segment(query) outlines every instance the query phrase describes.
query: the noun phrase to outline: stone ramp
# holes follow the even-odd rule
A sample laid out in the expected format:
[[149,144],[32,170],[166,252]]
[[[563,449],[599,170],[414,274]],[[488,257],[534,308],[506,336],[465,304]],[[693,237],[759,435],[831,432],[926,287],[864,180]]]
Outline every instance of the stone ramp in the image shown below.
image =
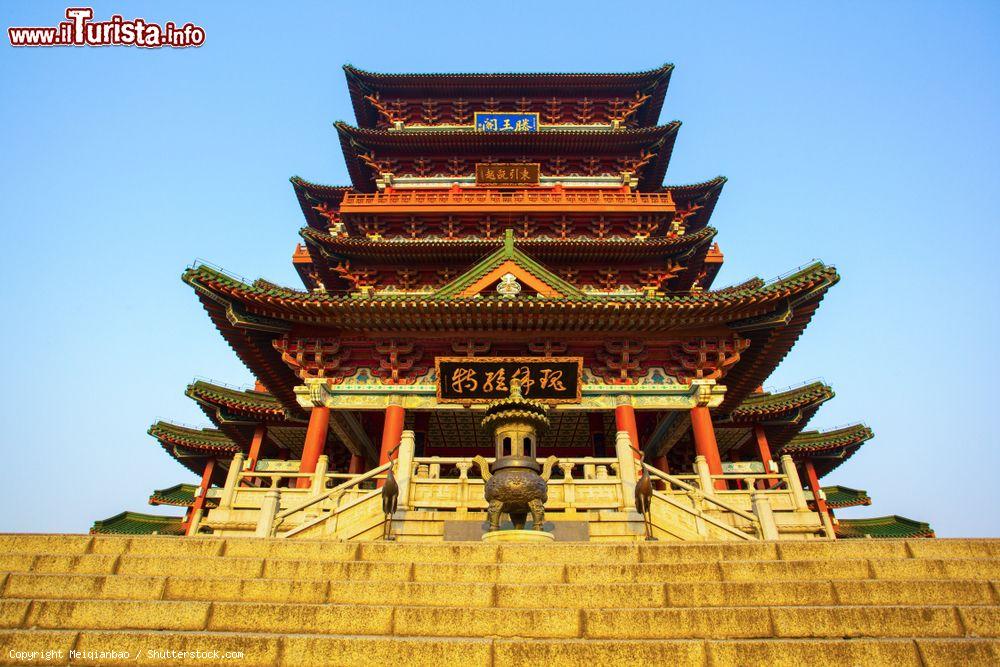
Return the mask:
[[[7,664],[63,664],[73,649],[81,654],[73,664],[406,665],[661,665],[1000,665],[1000,540],[826,541],[767,543],[482,545],[478,544],[346,543],[308,540],[24,535],[0,535],[0,662]],[[129,652],[129,660],[101,658],[100,652]]]

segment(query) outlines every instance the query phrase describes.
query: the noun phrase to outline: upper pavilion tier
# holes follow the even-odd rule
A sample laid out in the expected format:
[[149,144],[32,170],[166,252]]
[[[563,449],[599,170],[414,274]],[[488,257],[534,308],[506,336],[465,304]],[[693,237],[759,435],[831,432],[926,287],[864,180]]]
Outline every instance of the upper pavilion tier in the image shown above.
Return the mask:
[[538,164],[541,185],[561,184],[580,187],[637,186],[641,190],[650,191],[660,188],[667,170],[680,122],[674,121],[666,125],[631,129],[575,129],[558,128],[513,134],[480,132],[471,127],[434,130],[408,130],[396,131],[359,128],[340,122],[336,123],[351,182],[358,191],[369,193],[391,186],[440,187],[455,183],[475,186],[476,164],[501,162]]
[[344,188],[317,185],[298,179],[291,179],[308,225],[300,232],[306,244],[297,250],[292,260],[307,288],[338,292],[363,286],[418,291],[440,287],[488,252],[500,247],[505,230],[510,229],[524,251],[549,265],[553,271],[581,285],[603,290],[614,284],[633,290],[680,291],[711,286],[724,258],[712,241],[716,232],[707,224],[726,179],[718,178],[705,183],[665,188],[655,193],[637,193],[626,188],[578,189],[560,187],[514,190],[449,188],[436,190],[390,189],[374,194],[360,194]]
[[364,128],[377,129],[414,126],[471,125],[475,111],[515,111],[521,113],[538,113],[541,125],[619,125],[627,127],[645,127],[655,124],[660,113],[674,66],[666,64],[658,68],[636,73],[586,73],[408,74],[367,72],[345,64],[344,69],[358,125]]

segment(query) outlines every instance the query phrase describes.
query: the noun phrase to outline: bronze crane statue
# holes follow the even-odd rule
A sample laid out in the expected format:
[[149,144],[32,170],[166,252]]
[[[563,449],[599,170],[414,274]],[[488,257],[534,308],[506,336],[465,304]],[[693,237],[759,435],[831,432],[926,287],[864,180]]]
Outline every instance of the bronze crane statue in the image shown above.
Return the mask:
[[398,501],[399,487],[395,479],[393,469],[394,463],[390,466],[387,472],[386,478],[382,487],[382,507],[385,518],[383,534],[383,540],[388,541],[392,541],[396,539],[392,534],[392,517],[396,510]]
[[646,539],[648,541],[656,541],[652,535],[651,524],[651,501],[653,489],[651,478],[648,473],[644,464],[644,453],[640,453],[640,466],[642,471],[642,475],[637,481],[635,488],[635,504],[636,508],[643,516]]

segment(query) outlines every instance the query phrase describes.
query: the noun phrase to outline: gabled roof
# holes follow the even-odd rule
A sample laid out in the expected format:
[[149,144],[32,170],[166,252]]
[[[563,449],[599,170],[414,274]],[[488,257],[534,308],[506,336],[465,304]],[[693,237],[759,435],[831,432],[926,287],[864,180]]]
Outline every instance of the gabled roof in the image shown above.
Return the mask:
[[306,220],[310,227],[317,229],[325,230],[329,228],[331,222],[322,216],[321,211],[337,211],[345,193],[352,190],[352,186],[331,186],[318,184],[307,181],[297,176],[292,176],[290,181]]
[[146,535],[154,534],[165,535],[183,535],[182,518],[147,514],[125,511],[103,520],[95,521],[90,531],[91,534],[113,534]]
[[837,467],[859,449],[862,444],[874,437],[873,431],[863,423],[825,431],[807,431],[796,436],[786,445],[779,450],[779,455],[787,454],[798,460],[812,460],[820,478]]
[[640,125],[650,125],[658,120],[673,68],[671,63],[647,71],[628,73],[375,73],[359,69],[348,64],[343,67],[347,80],[358,126],[372,128],[377,124],[378,115],[374,108],[364,97],[374,92],[386,94],[405,94],[409,97],[453,98],[474,91],[498,93],[509,91],[524,95],[535,92],[565,97],[586,95],[588,91],[601,91],[610,96],[617,93],[627,95],[639,90],[647,92],[651,98],[637,111],[636,118]]
[[838,486],[821,487],[821,489],[826,497],[826,502],[829,507],[835,509],[857,506],[866,506],[871,504],[871,500],[866,491],[853,489],[848,487]]
[[219,430],[207,428],[197,429],[178,425],[162,421],[158,421],[151,426],[148,431],[173,458],[196,474],[201,475],[207,458],[217,458],[228,459],[241,450],[240,446]]
[[515,247],[512,229],[505,232],[504,245],[467,271],[439,289],[432,296],[439,299],[470,297],[478,295],[487,287],[497,282],[504,274],[511,273],[540,295],[550,298],[579,298],[584,295],[579,289],[559,277],[526,255]]
[[241,390],[201,380],[197,380],[187,387],[185,394],[195,400],[209,405],[216,409],[223,410],[229,414],[253,418],[259,420],[284,420],[287,415],[284,407],[277,399],[267,392],[252,390]]
[[834,396],[833,389],[819,380],[780,392],[770,392],[752,393],[725,418],[719,420],[718,425],[724,428],[728,426],[752,426],[760,423],[765,429],[769,445],[774,450],[778,450],[785,445],[804,428],[822,404]]
[[[191,507],[194,503],[197,491],[199,486],[191,484],[178,484],[168,488],[155,490],[149,498],[150,505],[166,505],[187,507]],[[205,507],[210,508],[217,506],[217,501],[210,499],[205,499]]]
[[862,519],[840,519],[835,527],[837,537],[843,539],[866,538],[932,538],[936,536],[928,523],[920,522],[896,515],[882,517]]
[[642,168],[639,177],[640,189],[660,188],[666,173],[680,121],[674,121],[666,125],[614,131],[562,129],[533,133],[507,134],[478,132],[473,130],[421,131],[390,131],[359,128],[338,121],[336,125],[352,183],[360,192],[374,192],[379,175],[374,168],[361,159],[361,155],[374,154],[379,160],[410,156],[488,155],[497,158],[514,158],[527,155],[616,156],[648,150],[654,153],[651,161]]

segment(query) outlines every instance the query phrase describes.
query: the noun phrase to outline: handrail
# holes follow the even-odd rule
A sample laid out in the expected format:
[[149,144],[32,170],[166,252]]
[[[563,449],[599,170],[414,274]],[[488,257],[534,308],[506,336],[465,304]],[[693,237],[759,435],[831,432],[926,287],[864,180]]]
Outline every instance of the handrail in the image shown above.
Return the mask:
[[699,493],[703,496],[705,500],[725,510],[733,513],[758,525],[760,520],[754,515],[729,505],[714,497],[714,495],[705,493],[704,491],[686,483],[645,463],[641,463],[644,469],[653,476],[686,490]]
[[[653,496],[679,509],[705,521],[710,524],[724,530],[745,540],[753,540],[750,536],[736,528],[707,515],[685,506],[659,492],[654,490],[652,493]],[[665,529],[658,525],[663,531]]]
[[275,515],[275,526],[281,521],[292,514],[296,513],[324,500],[335,494],[344,492],[348,489],[376,476],[387,471],[394,463],[390,461],[382,465],[337,486],[324,493],[320,494],[305,502],[299,505],[280,512]]
[[332,510],[328,514],[320,515],[313,520],[299,525],[285,533],[282,537],[287,538],[304,531],[322,522],[340,514],[369,500],[375,496],[381,494],[381,489],[374,489],[368,493]]

